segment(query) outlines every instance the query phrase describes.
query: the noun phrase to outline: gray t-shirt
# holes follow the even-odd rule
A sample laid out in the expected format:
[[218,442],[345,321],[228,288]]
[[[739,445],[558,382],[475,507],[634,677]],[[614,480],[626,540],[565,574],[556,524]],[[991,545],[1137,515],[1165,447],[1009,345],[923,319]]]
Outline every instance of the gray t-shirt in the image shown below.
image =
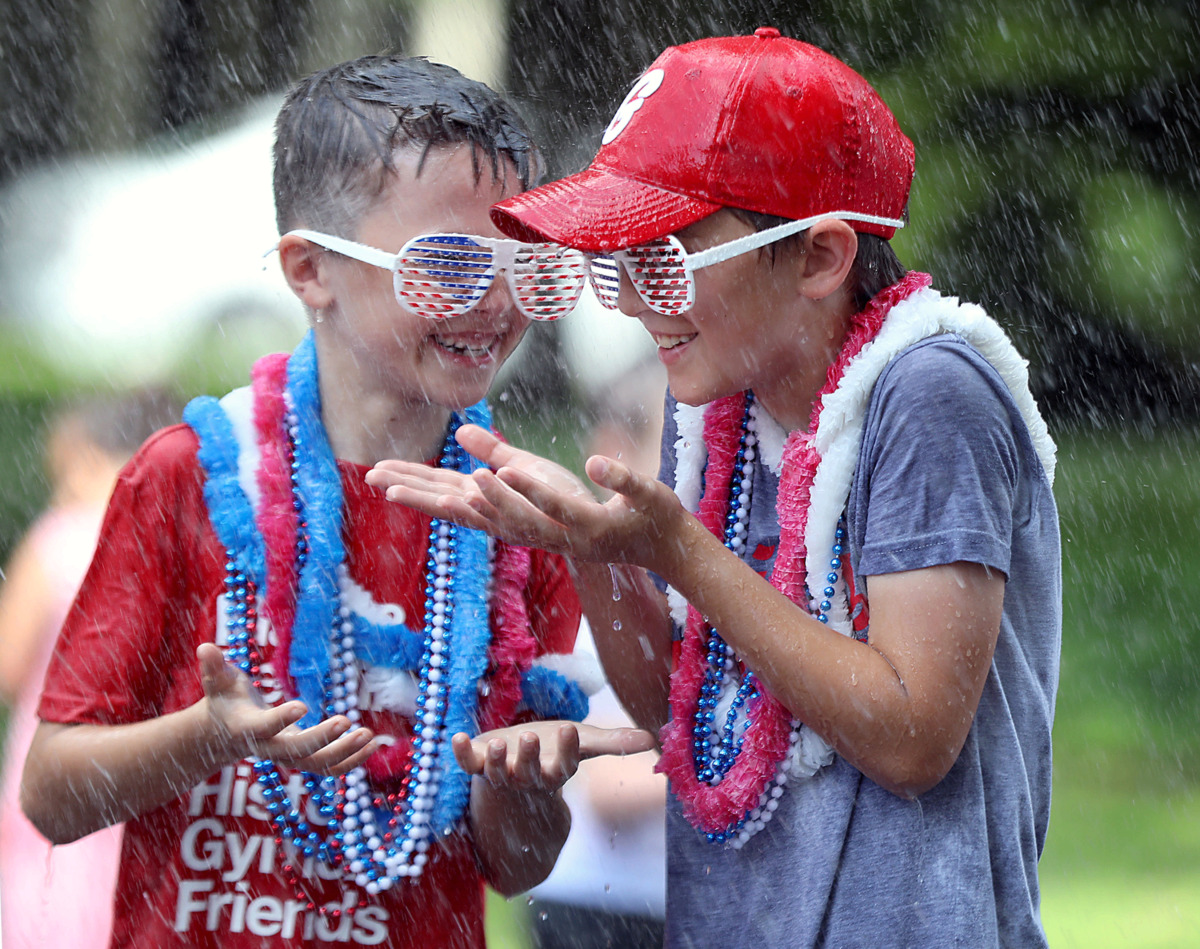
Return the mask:
[[[839,757],[812,778],[791,778],[772,822],[739,851],[711,844],[684,819],[674,795],[668,802],[668,948],[813,947],[1038,947],[1046,943],[1040,920],[1037,866],[1047,830],[1051,782],[1051,728],[1058,677],[1061,631],[1061,578],[1058,521],[1052,492],[1023,420],[1005,384],[991,366],[959,336],[944,335],[920,342],[899,355],[882,373],[872,394],[846,513],[853,571],[868,597],[870,576],[960,561],[983,563],[1008,577],[1000,633],[980,704],[960,757],[940,784],[915,800],[903,800],[877,785]],[[747,558],[756,570],[768,571],[780,536],[775,511],[777,478],[756,461]],[[673,484],[674,407],[669,401],[664,439],[663,478]]]

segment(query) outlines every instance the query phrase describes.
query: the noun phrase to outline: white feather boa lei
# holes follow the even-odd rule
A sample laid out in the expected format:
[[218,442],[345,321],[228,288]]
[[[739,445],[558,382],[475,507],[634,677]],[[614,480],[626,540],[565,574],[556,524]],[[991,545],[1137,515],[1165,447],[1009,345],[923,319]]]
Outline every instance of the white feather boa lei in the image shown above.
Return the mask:
[[[1012,393],[1051,486],[1055,475],[1056,448],[1029,389],[1028,362],[1019,354],[1004,331],[981,307],[925,287],[893,306],[877,335],[849,363],[838,387],[824,399],[813,441],[820,458],[812,487],[805,536],[805,576],[809,590],[821,590],[838,520],[845,509],[859,453],[865,415],[874,386],[886,366],[906,349],[931,336],[956,333],[973,346],[996,370]],[[709,405],[693,406],[678,404],[674,417],[677,425],[675,493],[688,511],[698,512],[707,453],[703,438],[704,414]],[[810,775],[833,759],[828,743],[804,726],[790,764],[794,774]],[[781,474],[783,449],[787,433],[763,411],[758,412],[759,451],[764,462],[777,477]],[[844,636],[852,633],[843,579],[839,576],[828,625]],[[670,586],[667,592],[673,622],[681,628],[686,624],[688,601]]]
[[[254,393],[249,385],[231,391],[219,400],[230,424],[238,446],[238,482],[257,517],[262,503],[262,494],[258,482],[258,470],[263,456],[256,438],[254,422]],[[417,690],[416,679],[411,671],[367,666],[363,671],[363,685],[379,707],[408,716],[415,714]],[[571,654],[547,653],[535,657],[531,665],[557,672],[578,685],[586,695],[593,696],[603,688],[606,680],[595,654],[578,646]],[[404,609],[394,604],[376,602],[371,593],[351,579],[343,595],[349,598],[346,604],[355,613],[379,625],[397,625],[405,622]],[[495,543],[489,537],[489,552]]]

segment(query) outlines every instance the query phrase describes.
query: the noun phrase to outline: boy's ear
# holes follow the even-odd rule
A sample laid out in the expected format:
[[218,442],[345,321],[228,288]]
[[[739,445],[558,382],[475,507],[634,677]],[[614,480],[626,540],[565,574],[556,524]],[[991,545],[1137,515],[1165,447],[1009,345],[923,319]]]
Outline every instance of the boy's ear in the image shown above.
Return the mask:
[[832,219],[817,223],[806,233],[805,252],[801,258],[802,278],[802,295],[815,300],[821,300],[833,294],[843,286],[850,272],[857,253],[858,241],[856,233],[846,221]]
[[282,236],[278,245],[280,264],[285,278],[292,290],[305,306],[315,312],[326,308],[333,302],[334,296],[326,281],[327,269],[322,266],[326,250],[294,234]]

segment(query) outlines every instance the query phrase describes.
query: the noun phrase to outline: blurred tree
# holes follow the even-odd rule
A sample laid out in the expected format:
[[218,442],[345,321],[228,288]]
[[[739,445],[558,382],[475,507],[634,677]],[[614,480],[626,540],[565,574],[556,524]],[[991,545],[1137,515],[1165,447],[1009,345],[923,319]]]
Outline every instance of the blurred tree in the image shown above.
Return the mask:
[[[933,272],[940,287],[983,303],[1020,337],[1033,360],[1039,393],[1048,410],[1066,418],[1150,422],[1200,419],[1200,332],[1197,309],[1200,274],[1189,246],[1200,201],[1200,3],[1192,0],[878,0],[850,3],[829,0],[731,0],[719,5],[693,0],[509,0],[509,89],[523,104],[550,156],[552,177],[580,169],[593,154],[601,130],[636,75],[668,44],[771,24],[832,51],[875,82],[918,147],[917,176],[911,202],[913,226],[895,241],[905,261]],[[5,0],[0,12],[0,185],[17,172],[73,151],[120,148],[216,115],[311,68],[369,50],[406,48],[414,5],[438,0]]]
[[719,7],[689,0],[612,0],[602,5],[580,0],[513,0],[511,89],[533,109],[559,175],[577,170],[593,155],[601,130],[637,74],[667,45],[708,35],[746,33],[765,23],[820,46],[849,62],[877,86],[917,145],[917,175],[911,200],[912,226],[895,239],[903,260],[934,273],[938,287],[982,303],[1018,335],[1033,360],[1040,398],[1060,418],[1147,423],[1200,420],[1200,293],[1200,276],[1189,243],[1200,198],[1200,20],[1197,3],[1106,0],[877,0],[867,3],[731,0]]
[[77,152],[128,149],[154,136],[200,120],[217,118],[256,96],[280,90],[299,74],[361,53],[405,46],[410,15],[408,0],[108,0],[5,0],[0,11],[0,183],[41,162]]

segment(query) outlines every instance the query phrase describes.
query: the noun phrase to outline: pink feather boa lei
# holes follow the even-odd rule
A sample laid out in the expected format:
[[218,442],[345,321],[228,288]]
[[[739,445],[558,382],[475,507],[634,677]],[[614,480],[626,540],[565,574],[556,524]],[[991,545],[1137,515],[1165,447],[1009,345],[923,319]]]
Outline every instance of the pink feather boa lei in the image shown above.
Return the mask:
[[[256,480],[262,498],[255,519],[266,549],[267,588],[264,597],[264,610],[276,635],[275,672],[289,697],[297,694],[288,672],[299,576],[295,555],[297,515],[293,505],[290,478],[290,454],[287,447],[285,395],[288,353],[266,355],[256,362],[251,373],[254,409],[254,424],[260,459]],[[522,699],[521,678],[537,657],[538,645],[532,630],[525,595],[531,568],[531,551],[497,541],[493,563],[491,610],[492,636],[488,651],[489,667],[486,681],[480,691],[479,728],[481,732],[510,724]]]
[[[790,749],[791,713],[759,684],[760,697],[747,705],[749,721],[739,756],[724,778],[713,787],[698,780],[692,754],[692,731],[706,664],[707,625],[698,610],[690,604],[679,663],[670,680],[670,722],[662,729],[663,751],[657,770],[666,773],[689,821],[702,832],[721,833],[758,806],[761,795]],[[793,431],[785,441],[777,505],[780,541],[770,583],[792,601],[811,612],[805,585],[805,537],[813,482],[821,459],[814,445],[824,399],[836,390],[853,358],[877,335],[891,307],[932,283],[929,275],[912,271],[904,279],[882,291],[854,317],[839,355],[829,368],[824,386],[814,401],[808,431]],[[722,539],[746,394],[738,393],[713,401],[704,415],[704,440],[707,453],[704,494],[696,515],[710,532]]]

